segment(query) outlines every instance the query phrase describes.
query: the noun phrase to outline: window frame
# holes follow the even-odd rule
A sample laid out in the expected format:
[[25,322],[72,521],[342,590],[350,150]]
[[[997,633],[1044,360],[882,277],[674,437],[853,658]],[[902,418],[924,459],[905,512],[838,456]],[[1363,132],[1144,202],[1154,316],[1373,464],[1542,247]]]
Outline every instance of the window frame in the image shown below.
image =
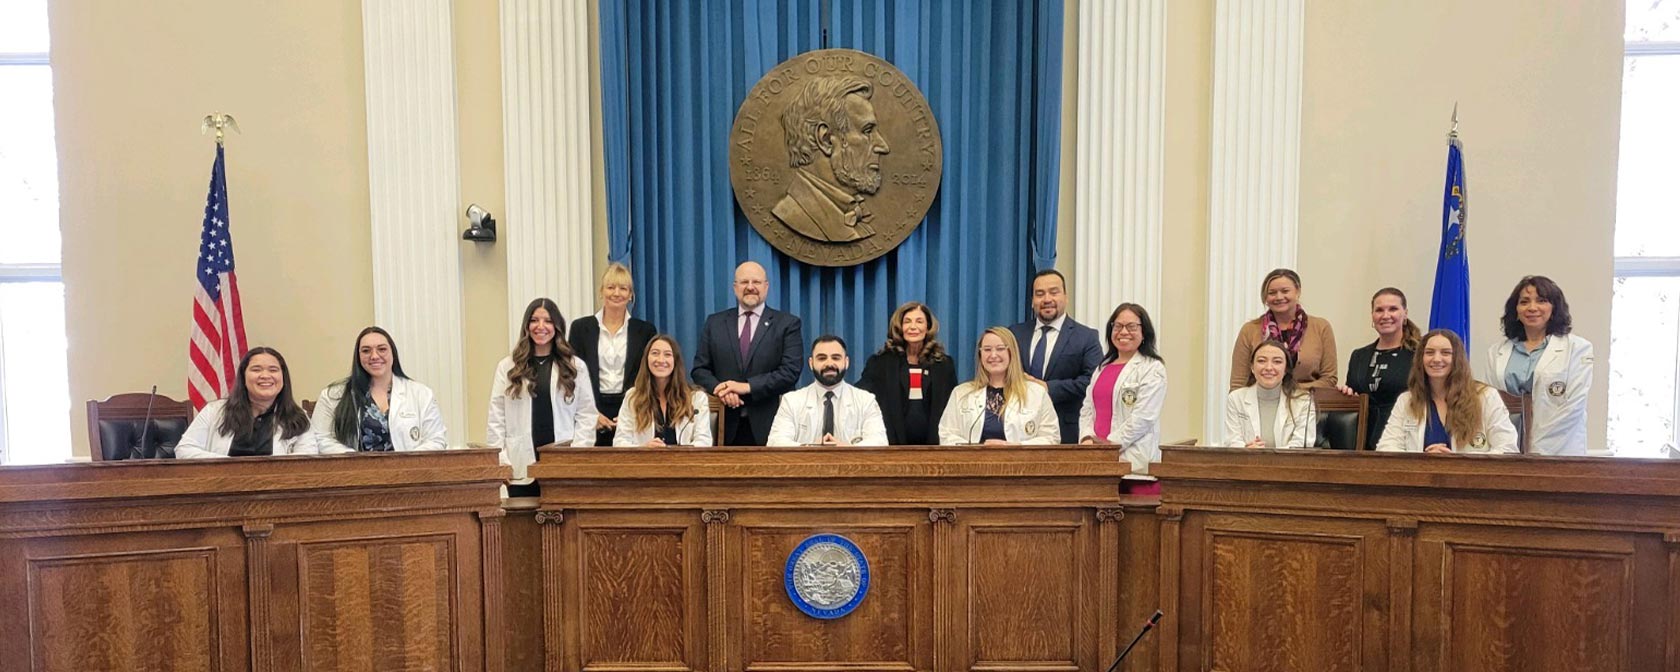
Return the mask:
[[[0,262],[0,283],[19,283],[52,282],[62,284],[62,252],[59,263],[12,263]],[[4,356],[4,342],[0,339],[0,464],[12,464],[12,450],[8,443],[8,411],[3,383],[5,379]],[[0,68],[12,66],[45,66],[51,69],[50,51],[36,52],[0,52]]]
[[[1642,277],[1680,278],[1680,257],[1646,256],[1614,256],[1613,261],[1613,280]],[[1657,56],[1680,58],[1680,41],[1624,41],[1624,65],[1629,58]],[[1680,457],[1674,450],[1680,448],[1680,356],[1677,356],[1674,374],[1677,393],[1672,400],[1674,416],[1671,423],[1670,452],[1666,457]]]

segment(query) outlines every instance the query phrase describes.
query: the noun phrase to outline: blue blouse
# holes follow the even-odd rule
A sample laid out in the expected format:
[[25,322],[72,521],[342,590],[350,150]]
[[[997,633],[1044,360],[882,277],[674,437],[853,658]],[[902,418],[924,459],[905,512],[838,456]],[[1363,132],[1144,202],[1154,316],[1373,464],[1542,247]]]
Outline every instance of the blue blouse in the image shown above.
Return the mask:
[[1423,443],[1425,448],[1432,445],[1443,444],[1452,447],[1451,435],[1438,413],[1435,403],[1431,399],[1427,404],[1428,414]]

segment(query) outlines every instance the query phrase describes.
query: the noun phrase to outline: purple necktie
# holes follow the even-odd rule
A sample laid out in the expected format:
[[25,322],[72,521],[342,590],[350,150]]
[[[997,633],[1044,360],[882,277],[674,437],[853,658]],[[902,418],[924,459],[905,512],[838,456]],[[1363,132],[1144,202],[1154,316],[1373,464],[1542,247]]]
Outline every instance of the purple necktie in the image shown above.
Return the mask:
[[745,314],[745,322],[740,332],[739,341],[739,345],[740,359],[744,366],[747,360],[753,333],[753,321],[756,316],[755,312],[749,312]]

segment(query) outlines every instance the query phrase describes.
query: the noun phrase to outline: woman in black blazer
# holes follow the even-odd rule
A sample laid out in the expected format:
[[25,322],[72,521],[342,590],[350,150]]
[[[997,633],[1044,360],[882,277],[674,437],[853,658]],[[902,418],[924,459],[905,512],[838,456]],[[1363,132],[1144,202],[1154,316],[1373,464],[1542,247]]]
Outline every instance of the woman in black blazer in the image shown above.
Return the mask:
[[635,372],[639,370],[640,360],[647,345],[658,332],[650,322],[629,317],[629,308],[634,300],[633,282],[629,269],[622,264],[614,262],[609,265],[603,274],[600,288],[602,311],[573,321],[568,332],[568,341],[577,356],[584,360],[598,411],[596,446],[611,446],[614,438],[617,418],[626,391],[633,386]]
[[857,386],[872,393],[879,404],[890,445],[939,445],[937,427],[956,382],[954,361],[937,340],[938,322],[926,304],[912,301],[899,306],[890,319],[888,337],[882,349],[868,359]]

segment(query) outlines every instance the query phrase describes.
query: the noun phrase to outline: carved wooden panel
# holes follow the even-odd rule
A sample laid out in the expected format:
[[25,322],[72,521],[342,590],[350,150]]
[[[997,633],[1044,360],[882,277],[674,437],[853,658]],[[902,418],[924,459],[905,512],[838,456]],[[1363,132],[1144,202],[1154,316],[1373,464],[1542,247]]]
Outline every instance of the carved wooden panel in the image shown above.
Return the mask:
[[186,672],[222,669],[217,660],[221,645],[219,622],[225,607],[217,579],[223,558],[214,547],[177,550],[31,558],[28,562],[29,606],[28,619],[32,627],[33,669],[45,672],[81,672],[85,670],[175,670]]
[[1327,672],[1358,669],[1360,586],[1359,548],[1356,539],[1315,538],[1307,536],[1213,532],[1209,544],[1211,563],[1207,589],[1211,605],[1212,670],[1322,670]]
[[1447,550],[1450,627],[1443,628],[1447,642],[1448,669],[1502,670],[1533,670],[1551,666],[1563,669],[1621,669],[1631,575],[1629,557],[1570,555],[1556,552],[1451,545]]
[[1178,652],[1165,662],[1179,670],[1250,671],[1316,670],[1386,670],[1385,627],[1391,562],[1387,528],[1382,521],[1253,514],[1185,512],[1177,605],[1181,627]]
[[348,671],[421,670],[454,670],[456,651],[456,553],[453,535],[429,535],[362,539],[299,544],[298,553],[304,669]]
[[962,550],[956,569],[962,576],[959,635],[966,643],[957,669],[986,670],[1081,670],[1095,665],[1096,583],[1099,555],[1093,551],[1095,519],[1088,511],[963,511],[959,520]]
[[689,572],[695,541],[687,528],[647,529],[595,528],[582,530],[582,558],[581,595],[583,610],[581,654],[585,669],[611,663],[661,664],[682,669],[692,644],[688,639],[687,619],[691,610]]
[[[739,581],[744,609],[739,626],[740,659],[732,661],[732,670],[831,670],[838,669],[905,670],[926,669],[929,644],[925,624],[930,620],[926,566],[930,524],[925,509],[918,511],[891,511],[813,516],[807,513],[763,512],[738,513],[732,522],[740,531]],[[784,575],[787,558],[805,538],[818,533],[834,533],[852,540],[868,560],[870,576],[867,595],[850,615],[828,620],[808,616],[793,603],[785,588]]]
[[1414,636],[1422,653],[1416,662],[1417,670],[1594,670],[1635,672],[1649,669],[1662,659],[1662,619],[1636,618],[1635,613],[1660,613],[1667,581],[1666,556],[1657,538],[1555,530],[1521,530],[1495,527],[1425,526],[1420,527]]

